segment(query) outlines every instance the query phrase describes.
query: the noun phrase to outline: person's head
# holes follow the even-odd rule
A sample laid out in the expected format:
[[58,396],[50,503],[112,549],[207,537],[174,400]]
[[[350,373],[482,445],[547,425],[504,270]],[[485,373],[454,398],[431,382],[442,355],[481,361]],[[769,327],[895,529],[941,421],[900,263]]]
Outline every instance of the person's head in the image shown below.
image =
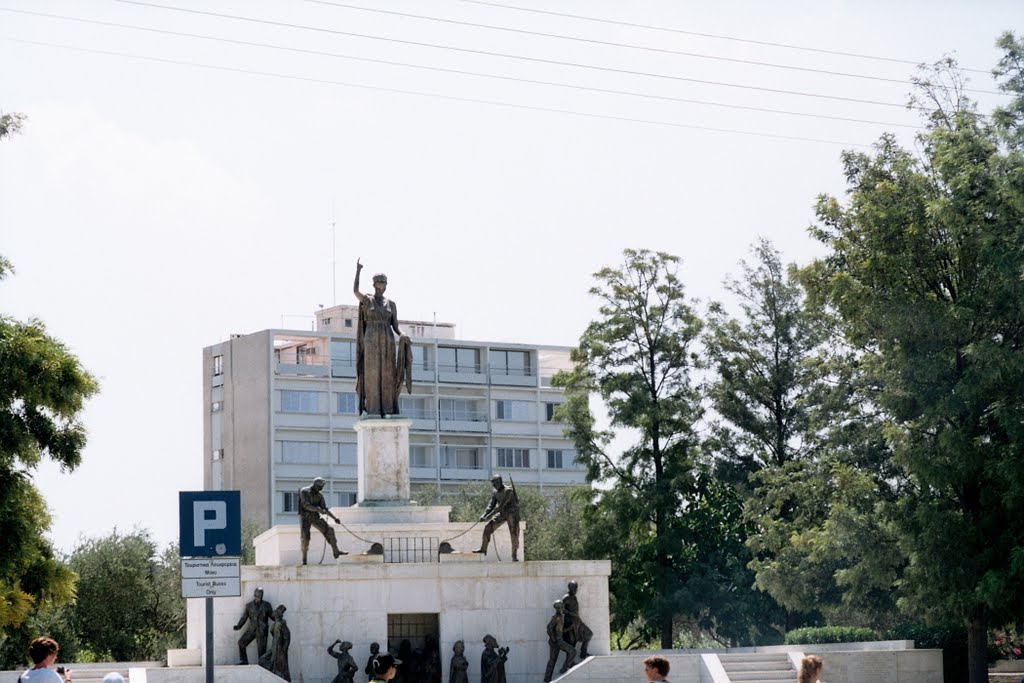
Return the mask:
[[43,664],[48,667],[53,664],[59,652],[59,645],[54,639],[47,637],[38,637],[32,641],[29,647],[29,654],[34,664],[37,665]]
[[284,604],[279,604],[274,611],[274,621],[281,621],[282,618],[287,609]]
[[567,586],[569,595],[575,595],[578,589],[578,583],[575,581],[570,581]]
[[461,655],[464,653],[465,647],[463,640],[459,640],[454,643],[453,648],[453,652],[457,655]]
[[317,477],[312,481],[312,486],[315,490],[319,492],[325,487],[326,483],[325,479],[321,477]]
[[259,602],[263,600],[264,590],[260,587],[256,587],[253,594],[255,601]]
[[562,612],[564,609],[564,603],[560,600],[556,600],[553,604],[554,609],[558,612]]
[[491,477],[491,481],[492,485],[496,490],[501,489],[503,485],[503,481],[501,475],[495,475]]
[[382,273],[376,273],[373,278],[373,286],[376,294],[383,295],[387,287],[388,281],[387,276]]
[[339,648],[342,652],[348,652],[352,647],[352,643],[348,641],[344,641],[340,643]]
[[823,667],[823,662],[820,656],[814,655],[810,655],[804,657],[801,661],[800,671],[798,677],[798,683],[814,683],[818,681]]
[[668,660],[662,657],[657,656],[653,656],[644,660],[645,674],[648,681],[664,680],[669,673],[670,667]]
[[111,672],[106,674],[102,680],[102,683],[125,683],[125,679],[120,673],[116,672]]
[[497,647],[497,642],[495,637],[490,634],[486,634],[483,638],[483,643],[486,648],[493,648]]
[[397,673],[397,665],[402,662],[389,653],[385,653],[375,657],[372,663],[372,666],[375,676],[384,680],[391,680]]
[[380,649],[380,644],[377,642],[372,642],[370,646],[371,654],[376,655],[379,653]]

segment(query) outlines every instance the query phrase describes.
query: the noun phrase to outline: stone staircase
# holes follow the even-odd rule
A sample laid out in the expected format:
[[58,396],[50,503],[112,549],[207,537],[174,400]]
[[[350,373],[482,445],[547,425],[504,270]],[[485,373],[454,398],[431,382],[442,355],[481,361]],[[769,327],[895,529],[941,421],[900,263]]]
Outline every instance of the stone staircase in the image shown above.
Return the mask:
[[719,655],[719,659],[731,683],[792,683],[796,680],[797,672],[792,666],[788,653],[780,653],[752,654],[725,654]]

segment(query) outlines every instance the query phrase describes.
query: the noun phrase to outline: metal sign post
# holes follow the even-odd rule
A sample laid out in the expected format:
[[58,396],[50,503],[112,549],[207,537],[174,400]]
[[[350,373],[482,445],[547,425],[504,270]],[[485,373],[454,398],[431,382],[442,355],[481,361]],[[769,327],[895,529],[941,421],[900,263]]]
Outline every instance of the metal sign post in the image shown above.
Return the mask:
[[218,597],[239,597],[241,593],[240,572],[241,538],[240,491],[203,491],[199,492],[179,492],[179,552],[181,559],[182,596],[186,598],[205,598],[205,627],[206,683],[214,683],[213,598]]

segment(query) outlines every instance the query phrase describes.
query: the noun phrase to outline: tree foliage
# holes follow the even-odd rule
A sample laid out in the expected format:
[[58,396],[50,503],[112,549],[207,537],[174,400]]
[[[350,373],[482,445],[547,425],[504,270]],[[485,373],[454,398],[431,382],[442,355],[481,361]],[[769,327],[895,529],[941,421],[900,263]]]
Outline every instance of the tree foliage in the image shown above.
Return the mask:
[[[657,631],[663,647],[672,647],[674,616],[691,608],[684,585],[692,570],[692,549],[688,545],[685,512],[700,481],[696,474],[698,438],[694,429],[703,412],[700,392],[691,375],[701,364],[693,348],[702,326],[686,297],[677,273],[678,258],[669,254],[626,249],[621,268],[605,268],[595,274],[596,285],[589,291],[600,301],[599,318],[587,326],[572,354],[573,370],[557,374],[552,383],[564,387],[567,401],[558,411],[566,426],[566,434],[575,441],[578,460],[586,465],[590,482],[614,484],[610,490],[592,489],[588,536],[602,539],[599,550],[612,559],[613,628],[620,630],[637,619]],[[589,403],[592,393],[604,401],[612,428],[631,430],[637,440],[619,456],[609,451],[612,432],[598,429]]]
[[110,535],[85,540],[79,544],[68,559],[68,564],[79,576],[77,601],[70,613],[70,621],[82,645],[92,651],[99,660],[137,661],[162,659],[169,648],[182,647],[184,642],[185,606],[180,587],[180,566],[176,548],[170,546],[161,554],[147,532],[138,529],[123,535],[115,529]]
[[[829,255],[808,267],[807,284],[838,312],[845,337],[862,352],[862,369],[875,390],[873,398],[884,414],[894,463],[907,480],[889,514],[909,563],[900,581],[903,607],[934,619],[963,618],[969,624],[972,683],[985,680],[985,626],[1024,611],[1024,527],[1016,523],[1024,512],[1024,296],[1024,161],[1019,150],[1019,120],[1008,114],[995,125],[980,116],[962,95],[957,74],[943,63],[936,78],[921,81],[925,86],[953,82],[953,89],[924,91],[936,105],[926,132],[919,137],[920,157],[900,148],[892,137],[884,136],[872,153],[845,153],[843,159],[849,188],[846,202],[823,196],[818,203],[819,224],[812,233],[829,249]],[[1002,62],[1008,86],[1020,92],[1020,43],[1011,41],[1016,52]],[[958,549],[952,562],[949,548]]]

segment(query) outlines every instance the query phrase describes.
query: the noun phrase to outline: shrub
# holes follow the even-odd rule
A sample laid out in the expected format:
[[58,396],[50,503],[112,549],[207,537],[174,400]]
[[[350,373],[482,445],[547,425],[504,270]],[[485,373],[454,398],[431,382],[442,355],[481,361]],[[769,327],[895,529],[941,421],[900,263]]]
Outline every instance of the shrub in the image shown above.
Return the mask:
[[877,640],[874,630],[864,627],[836,626],[827,626],[823,627],[807,627],[795,629],[786,633],[785,644],[830,644],[839,643],[873,641]]

